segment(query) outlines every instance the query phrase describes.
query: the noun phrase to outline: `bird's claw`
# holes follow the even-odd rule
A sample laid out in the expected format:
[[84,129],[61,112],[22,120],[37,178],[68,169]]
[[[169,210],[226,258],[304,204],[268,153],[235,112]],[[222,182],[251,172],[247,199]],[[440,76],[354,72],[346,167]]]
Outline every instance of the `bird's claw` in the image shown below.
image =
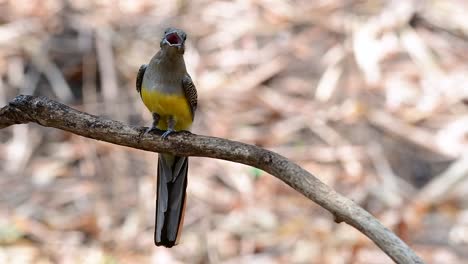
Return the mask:
[[157,130],[158,129],[154,126],[150,126],[152,127],[147,128],[143,134],[143,136],[153,131]]
[[139,135],[139,141],[140,141],[142,137],[146,136],[147,134],[152,132],[153,131],[158,129],[154,126],[150,126],[152,127],[147,128],[144,132]]
[[166,139],[168,135],[174,132],[174,130],[170,129],[169,129],[163,133],[161,137],[162,139]]

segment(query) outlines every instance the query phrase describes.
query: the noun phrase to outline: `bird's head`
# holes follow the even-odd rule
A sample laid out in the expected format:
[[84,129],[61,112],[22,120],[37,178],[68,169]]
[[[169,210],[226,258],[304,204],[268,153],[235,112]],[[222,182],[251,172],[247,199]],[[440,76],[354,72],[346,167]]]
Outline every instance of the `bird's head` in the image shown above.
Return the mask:
[[172,53],[177,54],[183,54],[185,50],[185,46],[186,34],[185,32],[179,29],[173,28],[168,28],[164,31],[164,35],[160,43],[160,46],[162,50]]

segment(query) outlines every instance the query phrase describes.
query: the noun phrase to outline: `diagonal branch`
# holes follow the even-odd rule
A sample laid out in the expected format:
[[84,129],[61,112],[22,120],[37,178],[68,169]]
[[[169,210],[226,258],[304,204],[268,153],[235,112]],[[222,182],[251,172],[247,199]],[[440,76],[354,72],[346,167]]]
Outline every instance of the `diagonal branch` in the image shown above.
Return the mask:
[[344,221],[357,229],[367,236],[390,257],[397,263],[424,263],[404,242],[366,211],[350,200],[340,195],[308,172],[279,154],[251,145],[219,138],[197,135],[186,132],[172,134],[165,140],[161,140],[160,135],[150,134],[141,136],[145,128],[129,126],[120,122],[106,119],[78,111],[60,103],[41,97],[19,95],[6,106],[0,109],[0,129],[16,124],[34,122],[47,127],[52,127],[70,132],[82,136],[138,149],[155,152],[164,152],[184,156],[197,156],[221,159],[246,164],[263,170],[278,178],[293,188],[332,213],[337,222]]

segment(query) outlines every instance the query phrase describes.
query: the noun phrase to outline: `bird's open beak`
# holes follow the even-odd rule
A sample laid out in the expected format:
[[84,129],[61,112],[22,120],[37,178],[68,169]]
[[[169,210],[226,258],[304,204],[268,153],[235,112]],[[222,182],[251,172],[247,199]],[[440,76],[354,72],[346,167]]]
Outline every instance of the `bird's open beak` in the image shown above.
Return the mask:
[[175,32],[170,32],[172,33],[167,33],[164,38],[164,41],[170,46],[178,47],[182,46],[183,42],[183,39]]

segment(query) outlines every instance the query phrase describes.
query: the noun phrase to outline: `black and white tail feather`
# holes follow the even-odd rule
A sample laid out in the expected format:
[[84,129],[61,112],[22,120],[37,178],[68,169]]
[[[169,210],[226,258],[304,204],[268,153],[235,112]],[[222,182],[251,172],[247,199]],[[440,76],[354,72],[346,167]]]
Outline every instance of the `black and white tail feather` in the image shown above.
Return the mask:
[[187,182],[188,162],[188,157],[183,157],[175,156],[168,154],[159,154],[158,161],[157,184],[156,214],[155,221],[155,226],[154,241],[157,246],[171,247],[177,244],[183,222],[185,206]]

